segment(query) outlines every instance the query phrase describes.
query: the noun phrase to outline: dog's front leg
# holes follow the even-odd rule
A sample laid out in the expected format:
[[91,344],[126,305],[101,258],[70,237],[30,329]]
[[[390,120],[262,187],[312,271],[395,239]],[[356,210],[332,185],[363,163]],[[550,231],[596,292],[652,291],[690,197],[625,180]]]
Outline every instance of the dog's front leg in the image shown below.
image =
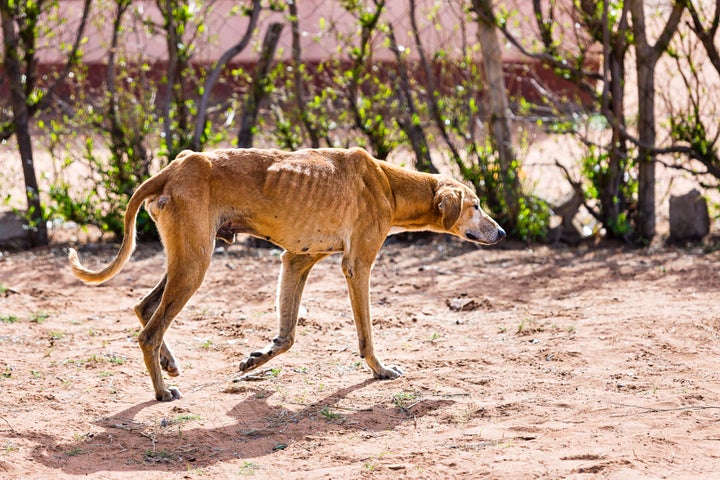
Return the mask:
[[240,371],[245,373],[262,365],[274,357],[290,349],[294,342],[297,321],[302,293],[310,270],[316,263],[327,255],[303,255],[286,252],[282,256],[282,263],[278,286],[277,301],[277,309],[279,328],[278,335],[264,349],[252,352],[249,356],[240,362]]
[[376,356],[374,351],[372,325],[370,314],[369,285],[372,260],[366,261],[359,261],[346,257],[342,260],[342,268],[347,281],[354,319],[357,331],[361,358],[365,359],[375,378],[380,379],[393,379],[403,374],[402,370],[396,366],[385,366]]

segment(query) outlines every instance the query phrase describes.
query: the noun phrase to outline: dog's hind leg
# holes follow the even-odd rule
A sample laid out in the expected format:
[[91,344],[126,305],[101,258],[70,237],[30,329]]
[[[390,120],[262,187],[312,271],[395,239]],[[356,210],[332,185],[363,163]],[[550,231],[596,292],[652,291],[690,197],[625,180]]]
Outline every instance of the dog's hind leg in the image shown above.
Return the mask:
[[[170,401],[181,397],[180,391],[174,387],[167,388],[163,379],[160,359],[164,334],[172,321],[199,287],[210,264],[213,244],[211,239],[206,242],[191,242],[175,248],[168,246],[167,251],[168,264],[164,292],[160,294],[162,281],[156,288],[154,295],[161,295],[160,302],[138,337],[138,342],[143,353],[144,360],[152,381],[157,401]],[[148,308],[155,297],[151,293],[147,303]]]
[[[156,286],[156,287],[138,303],[135,305],[134,310],[141,323],[144,327],[151,318],[160,303],[167,281],[167,272]],[[180,369],[176,359],[165,340],[164,339],[160,352],[160,366],[172,377],[180,375]]]
[[290,349],[294,342],[297,321],[302,293],[310,270],[318,261],[327,256],[327,254],[312,255],[304,254],[293,254],[286,251],[282,256],[282,264],[278,289],[277,308],[279,327],[278,335],[264,349],[253,352],[246,358],[240,362],[240,371],[244,373],[262,365],[274,357]]

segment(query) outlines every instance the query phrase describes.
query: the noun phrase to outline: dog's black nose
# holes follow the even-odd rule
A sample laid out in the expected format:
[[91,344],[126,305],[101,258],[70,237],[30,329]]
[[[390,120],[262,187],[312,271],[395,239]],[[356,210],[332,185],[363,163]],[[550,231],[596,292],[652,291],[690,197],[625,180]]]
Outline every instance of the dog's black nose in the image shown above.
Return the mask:
[[497,234],[497,241],[500,241],[506,237],[506,233],[504,229],[500,227],[498,227]]

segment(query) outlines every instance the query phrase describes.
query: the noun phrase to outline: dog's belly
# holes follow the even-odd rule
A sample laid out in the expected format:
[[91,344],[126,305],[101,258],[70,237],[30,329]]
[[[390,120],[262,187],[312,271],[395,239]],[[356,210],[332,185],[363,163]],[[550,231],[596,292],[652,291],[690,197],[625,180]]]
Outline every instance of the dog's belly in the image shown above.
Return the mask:
[[341,252],[344,250],[343,229],[339,227],[329,229],[327,225],[318,225],[311,222],[298,225],[293,221],[301,217],[295,216],[283,219],[280,215],[273,215],[271,219],[252,219],[242,216],[233,217],[223,223],[218,231],[218,237],[225,239],[236,234],[246,234],[267,240],[293,253],[303,253],[312,254]]
[[293,253],[300,253],[313,254],[342,252],[344,249],[344,242],[341,230],[335,230],[324,227],[319,227],[307,224],[299,228],[282,228],[287,226],[287,224],[278,228],[271,228],[261,232],[260,236]]

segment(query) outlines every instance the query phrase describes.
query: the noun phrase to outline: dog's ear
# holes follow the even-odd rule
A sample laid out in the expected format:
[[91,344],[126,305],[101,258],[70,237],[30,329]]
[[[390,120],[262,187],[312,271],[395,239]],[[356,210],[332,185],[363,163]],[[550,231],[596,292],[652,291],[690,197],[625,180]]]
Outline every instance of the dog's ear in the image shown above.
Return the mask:
[[438,192],[437,197],[438,202],[437,207],[441,214],[443,225],[446,231],[449,231],[455,224],[459,218],[462,207],[464,195],[462,189],[450,188],[446,188]]

